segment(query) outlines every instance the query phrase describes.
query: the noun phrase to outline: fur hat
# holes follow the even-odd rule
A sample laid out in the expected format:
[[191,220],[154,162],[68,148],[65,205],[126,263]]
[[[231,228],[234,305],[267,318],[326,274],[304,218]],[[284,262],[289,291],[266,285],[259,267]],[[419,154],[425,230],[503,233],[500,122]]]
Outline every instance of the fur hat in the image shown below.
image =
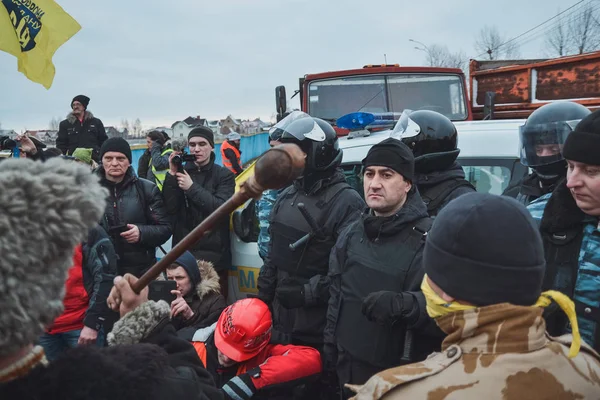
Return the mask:
[[0,261],[0,357],[7,356],[34,342],[63,310],[62,300],[67,271],[72,264],[74,247],[86,237],[88,230],[96,224],[103,214],[108,193],[99,184],[98,177],[92,174],[86,166],[56,158],[43,163],[22,159],[11,159],[0,162],[0,251],[2,255]]

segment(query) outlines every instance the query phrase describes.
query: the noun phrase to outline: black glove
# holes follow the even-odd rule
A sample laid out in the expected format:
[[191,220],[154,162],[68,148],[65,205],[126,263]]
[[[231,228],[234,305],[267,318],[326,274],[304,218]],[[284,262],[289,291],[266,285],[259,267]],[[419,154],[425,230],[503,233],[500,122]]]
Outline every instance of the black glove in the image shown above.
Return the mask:
[[231,379],[226,383],[222,386],[221,390],[224,395],[224,399],[228,400],[231,399],[241,399],[246,400],[252,398],[256,391],[256,389],[252,381],[250,372],[239,375]]
[[282,306],[288,309],[299,308],[305,305],[305,301],[304,284],[292,278],[284,278],[278,285],[276,291],[276,297]]
[[384,325],[391,325],[402,316],[403,308],[403,296],[399,293],[388,291],[380,291],[369,294],[364,300],[362,306],[362,312],[369,321]]

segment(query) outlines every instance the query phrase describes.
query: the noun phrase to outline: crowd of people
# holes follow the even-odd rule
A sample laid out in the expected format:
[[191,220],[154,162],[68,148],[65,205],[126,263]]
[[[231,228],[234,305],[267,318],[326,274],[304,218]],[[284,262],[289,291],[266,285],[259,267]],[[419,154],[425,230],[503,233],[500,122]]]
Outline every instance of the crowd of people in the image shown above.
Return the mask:
[[213,132],[207,127],[195,127],[187,137],[189,155],[172,145],[166,132],[148,132],[148,150],[134,171],[130,145],[122,138],[106,138],[101,122],[87,111],[89,97],[76,96],[59,135],[62,158],[40,148],[26,136],[18,139],[29,160],[1,161],[0,242],[7,254],[0,262],[0,398],[119,398],[277,399],[480,398],[525,399],[600,398],[600,229],[600,111],[592,113],[580,104],[565,102],[546,105],[533,112],[521,129],[521,162],[534,172],[502,196],[477,193],[458,164],[458,134],[452,122],[434,111],[415,111],[400,119],[391,137],[372,146],[362,162],[361,192],[341,171],[342,154],[334,128],[328,122],[294,111],[271,128],[270,145],[296,144],[306,156],[303,174],[287,187],[266,191],[257,204],[259,254],[264,262],[259,274],[257,295],[227,305],[227,272],[231,265],[229,221],[224,220],[171,264],[156,282],[173,281],[170,301],[149,299],[149,288],[135,294],[131,286],[156,262],[156,250],[172,236],[175,245],[234,194],[235,176],[242,171],[238,134],[232,134],[222,147],[224,166],[215,164]]

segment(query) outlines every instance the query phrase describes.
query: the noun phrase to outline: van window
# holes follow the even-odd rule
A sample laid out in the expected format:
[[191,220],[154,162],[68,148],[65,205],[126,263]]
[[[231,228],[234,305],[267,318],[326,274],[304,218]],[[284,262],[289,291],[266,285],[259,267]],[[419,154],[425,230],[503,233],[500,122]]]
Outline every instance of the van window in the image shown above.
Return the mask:
[[470,181],[472,185],[476,188],[478,192],[501,195],[508,186],[511,180],[511,170],[503,166],[463,166],[463,170],[465,171],[465,178]]
[[364,200],[363,180],[362,171],[362,164],[346,164],[341,166],[342,167],[347,183],[360,194]]
[[[527,173],[526,168],[520,165],[517,160],[502,159],[498,160],[492,159],[459,159],[465,173],[465,178],[476,188],[478,192],[501,195],[510,184],[512,179],[518,181]],[[362,168],[362,164],[342,164],[347,183],[351,186],[364,198]],[[516,168],[515,163],[517,163],[519,168]]]

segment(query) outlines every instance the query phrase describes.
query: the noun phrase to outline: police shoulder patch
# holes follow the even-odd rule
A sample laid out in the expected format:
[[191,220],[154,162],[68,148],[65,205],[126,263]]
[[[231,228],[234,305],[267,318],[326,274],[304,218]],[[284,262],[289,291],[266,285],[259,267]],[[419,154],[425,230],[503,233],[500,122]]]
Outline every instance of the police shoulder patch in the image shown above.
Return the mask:
[[377,374],[372,377],[363,385],[345,385],[357,394],[353,399],[379,399],[398,386],[437,374],[444,370],[461,358],[462,352],[459,346],[453,345],[443,352],[431,354],[427,359],[422,362],[406,365],[386,370]]

